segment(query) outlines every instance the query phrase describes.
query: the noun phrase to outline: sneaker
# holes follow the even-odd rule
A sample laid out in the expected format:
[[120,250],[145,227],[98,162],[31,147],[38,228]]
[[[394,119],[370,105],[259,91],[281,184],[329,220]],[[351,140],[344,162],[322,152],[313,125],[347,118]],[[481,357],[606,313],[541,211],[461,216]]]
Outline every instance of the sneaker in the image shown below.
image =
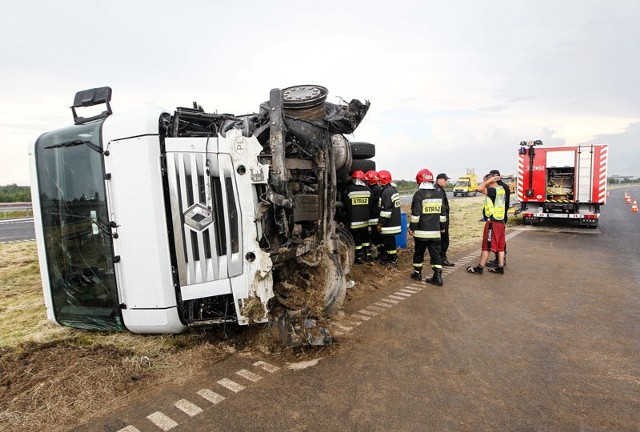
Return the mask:
[[451,262],[446,258],[444,260],[443,258],[442,265],[445,266],[455,266],[455,264]]
[[498,267],[498,261],[494,259],[495,260],[488,261],[486,264],[487,267],[493,268]]
[[478,265],[474,267],[468,267],[467,270],[470,273],[478,274],[482,274],[483,272],[483,266],[479,265]]
[[500,266],[495,267],[489,268],[489,270],[488,271],[492,273],[502,274],[506,273],[504,271],[504,267]]

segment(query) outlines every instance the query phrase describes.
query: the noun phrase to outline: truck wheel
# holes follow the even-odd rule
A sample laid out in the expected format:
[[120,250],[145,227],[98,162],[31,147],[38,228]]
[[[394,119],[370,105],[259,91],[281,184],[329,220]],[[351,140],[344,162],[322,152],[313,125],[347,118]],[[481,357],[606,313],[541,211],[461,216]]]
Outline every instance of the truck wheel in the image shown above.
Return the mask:
[[362,142],[351,142],[350,145],[353,159],[367,159],[375,157],[375,145],[370,143]]
[[349,274],[351,268],[355,261],[355,242],[351,234],[348,229],[344,228],[339,228],[337,231],[338,246],[338,250],[340,257],[340,262],[343,272],[345,275]]
[[372,170],[376,171],[376,165],[375,161],[367,159],[354,159],[351,166],[350,173],[351,174],[356,171],[360,170],[366,173],[368,171]]
[[326,263],[324,306],[324,312],[329,315],[335,314],[343,305],[346,293],[346,280],[345,275],[340,265],[338,254],[327,254],[329,258]]

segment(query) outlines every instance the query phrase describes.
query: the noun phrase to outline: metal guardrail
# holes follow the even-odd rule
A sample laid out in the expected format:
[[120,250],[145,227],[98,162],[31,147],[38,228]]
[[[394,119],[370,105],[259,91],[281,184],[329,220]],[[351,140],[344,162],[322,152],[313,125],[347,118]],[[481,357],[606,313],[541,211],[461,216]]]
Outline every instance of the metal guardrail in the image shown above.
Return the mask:
[[28,215],[32,213],[32,202],[12,202],[10,203],[0,203],[0,213],[4,213],[5,218],[8,212],[26,212]]

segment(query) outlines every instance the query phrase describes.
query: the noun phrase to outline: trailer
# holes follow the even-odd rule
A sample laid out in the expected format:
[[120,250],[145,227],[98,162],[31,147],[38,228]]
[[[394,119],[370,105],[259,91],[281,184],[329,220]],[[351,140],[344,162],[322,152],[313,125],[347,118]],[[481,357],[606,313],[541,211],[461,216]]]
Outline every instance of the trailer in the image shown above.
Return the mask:
[[557,147],[538,147],[544,144],[540,140],[520,142],[517,181],[517,198],[520,204],[520,212],[525,223],[535,224],[548,219],[577,221],[579,225],[594,228],[598,226],[601,207],[606,203],[607,191],[607,177],[608,145],[604,144],[581,145]]

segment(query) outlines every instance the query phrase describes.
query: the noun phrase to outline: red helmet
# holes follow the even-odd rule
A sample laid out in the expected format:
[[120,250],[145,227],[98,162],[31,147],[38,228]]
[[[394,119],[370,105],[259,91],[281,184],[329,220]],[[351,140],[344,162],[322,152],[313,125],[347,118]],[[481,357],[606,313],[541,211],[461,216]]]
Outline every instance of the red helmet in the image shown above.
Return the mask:
[[364,181],[365,179],[365,175],[363,171],[361,170],[356,170],[358,171],[354,171],[352,175],[352,179],[356,179],[356,178]]
[[378,174],[376,171],[372,170],[365,172],[365,177],[370,185],[373,185],[377,183],[378,181]]
[[433,182],[433,175],[429,170],[425,169],[421,169],[417,174],[416,177],[416,181],[418,185],[424,182]]
[[389,171],[383,170],[378,172],[378,178],[380,182],[381,185],[386,185],[390,183],[391,183],[392,179],[391,174]]

